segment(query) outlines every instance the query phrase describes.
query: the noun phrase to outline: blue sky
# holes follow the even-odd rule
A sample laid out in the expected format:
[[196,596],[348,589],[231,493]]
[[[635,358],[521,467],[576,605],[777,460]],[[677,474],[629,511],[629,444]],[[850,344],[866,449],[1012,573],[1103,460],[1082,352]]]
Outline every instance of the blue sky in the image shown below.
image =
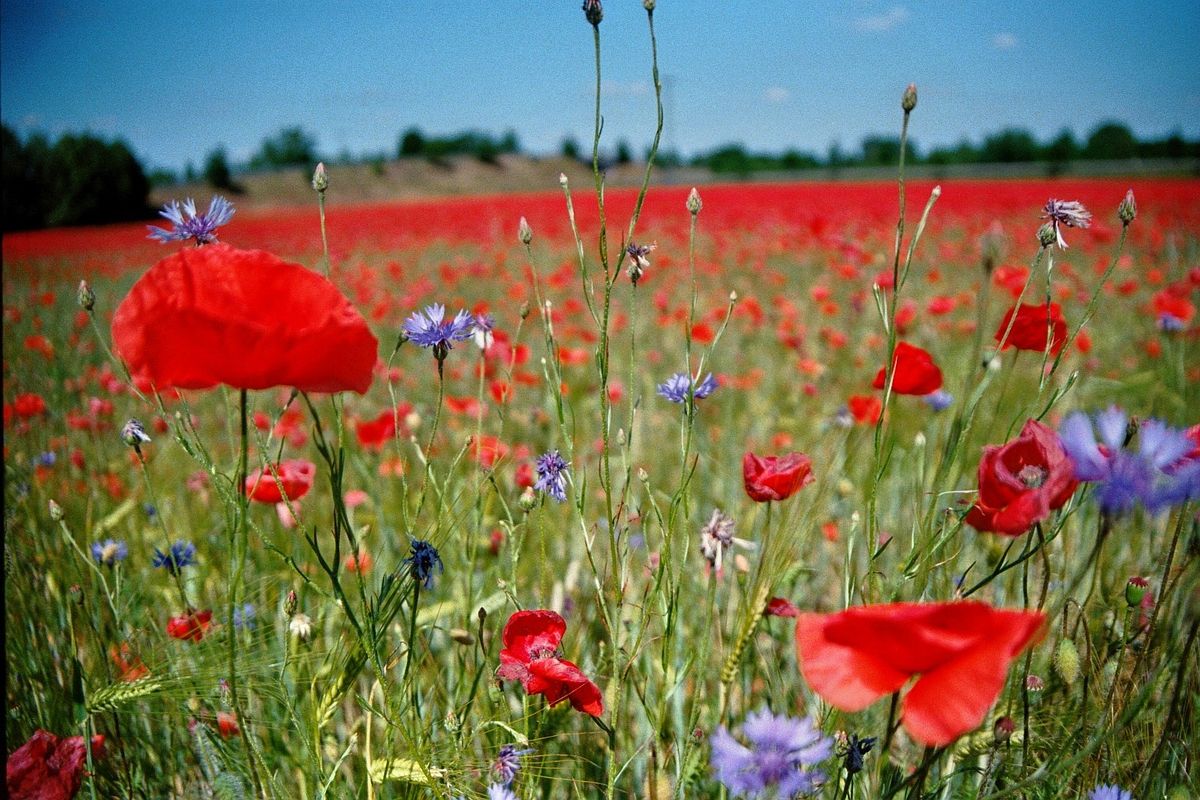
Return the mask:
[[[593,81],[591,30],[575,0],[348,3],[269,1],[81,2],[0,0],[0,116],[20,132],[84,130],[124,137],[148,165],[178,168],[223,143],[235,161],[247,159],[266,135],[297,123],[315,134],[323,154],[393,151],[400,131],[414,124],[431,133],[516,129],[526,150],[552,153],[567,134],[590,142]],[[1106,119],[1126,120],[1139,136],[1200,135],[1200,3],[928,1],[660,0],[655,16],[668,117],[664,143],[688,155],[730,141],[773,151],[792,146],[824,153],[834,140],[853,151],[864,135],[898,130],[900,93],[913,80],[921,93],[911,132],[920,146],[950,144],[1010,126],[1025,127],[1043,139],[1068,126],[1081,136]],[[641,0],[606,0],[602,34],[606,142],[624,138],[641,149],[654,131],[649,49]]]

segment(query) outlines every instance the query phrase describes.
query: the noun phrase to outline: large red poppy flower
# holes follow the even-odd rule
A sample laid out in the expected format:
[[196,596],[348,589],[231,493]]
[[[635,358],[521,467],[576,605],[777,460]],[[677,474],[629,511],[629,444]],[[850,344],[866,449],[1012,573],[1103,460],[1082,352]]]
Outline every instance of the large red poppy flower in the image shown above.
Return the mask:
[[316,472],[315,464],[306,460],[294,459],[281,462],[277,467],[265,471],[261,469],[250,474],[245,480],[245,490],[251,500],[264,503],[283,503],[284,497],[280,490],[280,483],[289,500],[296,501],[303,497],[312,487]]
[[814,480],[811,470],[811,461],[805,454],[795,452],[782,456],[757,456],[748,452],[744,454],[742,466],[745,490],[751,499],[757,502],[778,501],[786,499],[794,494],[801,488]]
[[1055,303],[1036,305],[1022,303],[1006,312],[994,336],[997,342],[1004,342],[1003,349],[1014,348],[1044,353],[1049,341],[1051,354],[1057,354],[1066,342],[1066,323],[1062,315],[1061,306]]
[[553,706],[566,698],[575,709],[594,716],[603,715],[603,700],[599,688],[582,673],[575,664],[556,656],[567,624],[560,615],[550,610],[528,610],[514,613],[507,622],[502,637],[504,647],[501,651],[497,676],[503,680],[519,680],[529,695],[544,694],[549,705]]
[[377,356],[377,342],[359,313],[345,296],[325,278],[297,264],[286,262],[265,251],[236,249],[222,243],[184,249],[152,266],[134,285],[113,316],[112,331],[116,352],[128,365],[136,382],[157,388],[202,389],[222,384],[241,389],[261,389],[277,386],[291,386],[304,391],[331,392],[350,390],[363,394],[370,385]]
[[[7,796],[13,800],[72,800],[79,790],[87,764],[87,749],[82,736],[62,738],[39,728],[30,739],[8,756],[6,768],[6,782]],[[103,756],[104,735],[95,735],[91,740],[93,759]]]
[[1056,431],[1032,419],[1026,422],[1018,438],[1004,445],[990,445],[985,447],[978,469],[979,498],[968,514],[965,521],[977,530],[1015,536],[1026,533],[1036,523],[1046,518],[1051,511],[1062,507],[1076,490],[1078,483],[1074,478],[1074,465],[1064,450]]
[[211,626],[212,613],[211,609],[201,611],[190,611],[185,614],[171,618],[167,624],[167,634],[173,638],[200,642]]
[[398,423],[401,435],[407,437],[409,432],[405,423],[405,419],[413,409],[412,405],[408,403],[399,403],[395,410],[389,408],[382,411],[374,419],[360,420],[355,423],[355,432],[359,444],[368,449],[380,450],[396,437]]
[[903,700],[902,717],[905,728],[919,743],[943,747],[981,723],[1001,691],[1011,662],[1040,634],[1046,618],[1042,612],[997,609],[976,601],[925,604],[903,603],[858,607],[834,614],[800,613],[795,626],[798,663],[807,682],[826,702],[849,713],[862,710],[884,696],[899,691],[914,677],[918,678]]
[[[943,381],[941,371],[929,353],[923,349],[901,341],[895,347],[892,391],[898,394],[913,395],[927,395],[941,388]],[[873,389],[885,389],[886,373],[884,369],[880,369],[873,382]]]

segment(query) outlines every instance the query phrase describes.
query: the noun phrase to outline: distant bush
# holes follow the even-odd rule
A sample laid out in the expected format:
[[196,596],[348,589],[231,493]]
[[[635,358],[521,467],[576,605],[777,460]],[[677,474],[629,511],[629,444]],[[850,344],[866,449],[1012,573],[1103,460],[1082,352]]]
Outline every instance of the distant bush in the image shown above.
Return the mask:
[[15,230],[52,226],[97,224],[143,218],[151,213],[147,202],[150,184],[142,166],[127,145],[119,140],[109,142],[89,134],[66,134],[51,146],[45,137],[35,134],[23,143],[9,127],[3,126],[0,148],[3,178],[3,230]]
[[299,127],[290,127],[282,130],[274,136],[263,141],[258,152],[251,158],[250,165],[251,169],[272,169],[293,166],[313,167],[318,160],[315,138]]
[[515,131],[510,130],[498,139],[488,133],[472,130],[444,137],[427,137],[415,126],[402,133],[397,146],[397,155],[401,158],[423,157],[436,165],[447,166],[452,155],[470,155],[485,163],[496,164],[500,155],[520,152],[519,141]]
[[218,147],[210,152],[206,158],[203,174],[205,180],[212,188],[237,193],[241,191],[241,187],[234,183],[225,148]]

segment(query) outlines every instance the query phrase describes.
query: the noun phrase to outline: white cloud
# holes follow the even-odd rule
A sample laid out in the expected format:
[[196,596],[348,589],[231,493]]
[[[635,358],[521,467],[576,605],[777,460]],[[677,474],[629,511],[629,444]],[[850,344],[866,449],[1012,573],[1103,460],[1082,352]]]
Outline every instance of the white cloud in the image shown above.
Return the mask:
[[779,86],[767,87],[763,94],[765,100],[771,104],[781,104],[787,102],[790,98],[790,92],[787,88]]
[[1001,50],[1006,50],[1011,49],[1017,46],[1018,42],[1017,38],[1012,34],[1008,32],[1001,32],[994,35],[992,40],[994,47]]
[[880,14],[859,16],[854,19],[854,26],[858,31],[873,32],[889,31],[903,23],[909,16],[908,10],[900,5]]

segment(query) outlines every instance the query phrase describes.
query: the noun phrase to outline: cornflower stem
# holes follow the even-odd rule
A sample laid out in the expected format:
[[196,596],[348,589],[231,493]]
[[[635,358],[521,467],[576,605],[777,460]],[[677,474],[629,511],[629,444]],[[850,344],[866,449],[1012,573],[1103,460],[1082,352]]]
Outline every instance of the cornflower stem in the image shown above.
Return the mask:
[[323,261],[325,276],[330,279],[331,273],[331,262],[329,250],[326,225],[325,202],[325,191],[322,190],[317,192],[318,196],[318,200],[321,232],[323,249]]
[[69,543],[83,561],[100,580],[101,584],[114,619],[114,623],[119,630],[120,626],[120,618],[113,599],[113,595],[110,589],[105,575],[102,569],[95,563],[94,559],[90,558],[77,542],[64,520],[58,520],[59,527]]
[[417,721],[420,721],[420,696],[416,681],[412,677],[413,652],[416,644],[417,614],[421,589],[421,582],[413,578],[413,593],[409,623],[408,642],[408,648],[406,656],[405,681],[410,684],[412,701]]
[[[169,532],[167,531],[159,505],[156,498],[144,458],[138,452],[140,468],[150,504],[159,512],[154,515],[163,534],[166,545],[166,554],[171,557],[171,545]],[[172,576],[185,611],[190,611],[193,607],[189,600],[181,577],[180,570],[176,568],[168,567],[168,573]]]
[[439,425],[444,401],[445,384],[444,379],[444,360],[437,360],[438,386],[438,398],[434,418],[426,447],[423,456],[425,468],[421,491],[414,519],[419,519],[424,506],[432,473],[432,458],[431,453]]
[[1122,228],[1117,247],[1106,269],[1094,290],[1083,315],[1077,327],[1069,333],[1067,338],[1050,368],[1047,378],[1052,377],[1057,370],[1065,353],[1069,351],[1071,346],[1094,314],[1101,294],[1119,261],[1124,249],[1128,232],[1127,222]]

